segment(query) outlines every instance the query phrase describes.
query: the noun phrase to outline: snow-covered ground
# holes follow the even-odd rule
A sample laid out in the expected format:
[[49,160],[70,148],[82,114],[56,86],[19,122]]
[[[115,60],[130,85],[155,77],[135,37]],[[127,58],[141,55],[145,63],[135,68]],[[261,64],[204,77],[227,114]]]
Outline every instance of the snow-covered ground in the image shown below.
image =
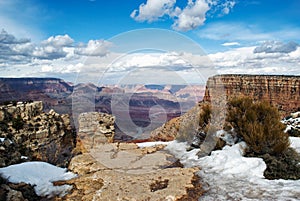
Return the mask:
[[[200,158],[196,155],[199,149],[195,149],[189,152],[186,151],[187,145],[186,143],[179,143],[174,141],[165,148],[178,158],[187,167],[197,166],[201,167],[199,174],[208,191],[201,199],[209,201],[214,200],[241,200],[245,201],[256,200],[286,200],[295,201],[300,199],[300,180],[268,180],[264,178],[263,173],[267,166],[261,158],[255,158],[243,157],[243,151],[246,146],[245,142],[241,142],[232,146],[227,146],[220,150],[211,152],[211,155]],[[296,148],[299,153],[300,142],[300,138],[290,138],[292,147]]]
[[35,185],[34,188],[37,195],[42,196],[52,197],[54,195],[62,195],[66,194],[73,187],[69,185],[57,186],[53,186],[52,182],[57,181],[64,180],[68,180],[72,178],[76,177],[76,175],[72,173],[67,171],[66,169],[57,167],[52,165],[45,162],[24,162],[24,163],[8,166],[9,167],[0,168],[0,174],[11,182],[14,183],[18,183],[23,182],[28,184]]
[[154,142],[149,142],[137,143],[137,144],[139,148],[150,147],[158,145],[167,145],[171,143],[169,142],[156,141]]

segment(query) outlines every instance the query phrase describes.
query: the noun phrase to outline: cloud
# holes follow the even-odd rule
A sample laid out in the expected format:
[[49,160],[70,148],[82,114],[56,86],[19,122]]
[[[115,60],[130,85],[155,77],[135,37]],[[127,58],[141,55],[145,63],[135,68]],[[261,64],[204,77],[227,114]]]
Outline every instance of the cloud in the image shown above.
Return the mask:
[[236,2],[232,0],[227,0],[223,1],[219,0],[188,0],[187,5],[183,8],[176,6],[176,0],[147,0],[147,2],[140,5],[138,11],[137,9],[132,12],[130,16],[135,20],[141,22],[145,21],[150,22],[156,21],[165,17],[173,20],[172,28],[179,31],[188,31],[196,28],[203,25],[206,21],[207,13],[211,10],[213,10],[211,17],[215,13],[220,13],[219,16],[226,15],[230,13],[234,6],[235,6]]
[[278,41],[266,41],[259,46],[255,48],[253,52],[256,53],[263,53],[261,52],[270,53],[289,53],[295,51],[299,45],[300,44],[294,43],[296,42],[291,42],[285,43]]
[[14,36],[13,35],[8,33],[4,30],[2,30],[0,34],[0,63],[12,63],[19,62],[23,63],[29,61],[28,54],[29,56],[32,49],[32,47],[30,41],[30,39],[22,38],[24,39],[18,39]]
[[162,17],[166,15],[171,15],[171,14],[173,11],[176,0],[147,0],[147,2],[140,5],[138,10],[134,10],[131,14],[130,16],[137,21],[143,22],[144,21],[152,22],[157,20]]
[[3,28],[0,34],[0,44],[16,44],[29,43],[30,41],[31,40],[26,38],[20,39],[16,39],[16,37],[11,34],[8,34]]
[[126,57],[122,58],[116,62],[112,63],[112,68],[118,70],[122,69],[126,71],[128,68],[135,67],[139,67],[137,68],[144,67],[158,68],[163,67],[170,67],[176,69],[182,69],[177,67],[184,67],[183,69],[187,69],[191,67],[191,64],[187,61],[183,59],[181,55],[175,52],[169,52],[167,53],[150,53],[146,54],[142,53],[138,53],[126,55]]
[[222,4],[223,9],[222,7],[222,14],[225,15],[229,14],[231,10],[232,10],[236,3],[235,1],[228,1]]
[[257,46],[253,46],[251,47],[245,47],[233,49],[229,51],[214,53],[216,54],[210,54],[208,55],[211,59],[218,70],[219,73],[233,73],[256,74],[279,74],[296,75],[300,75],[299,68],[300,70],[300,49],[298,46],[295,51],[287,52],[273,52],[268,53],[264,52],[258,53],[253,53]]
[[67,35],[58,35],[56,36],[52,36],[50,37],[46,40],[42,41],[40,46],[35,46],[35,47],[32,52],[32,57],[40,59],[51,60],[62,58],[65,58],[69,52],[65,51],[66,46],[67,47],[71,47],[73,45],[74,41],[72,38]]
[[90,40],[87,45],[83,46],[85,47],[80,47],[75,50],[75,53],[79,55],[90,56],[98,56],[102,57],[107,55],[109,53],[109,49],[112,45],[112,43],[108,41],[102,40]]
[[18,39],[13,35],[4,30],[0,34],[0,65],[25,64],[30,64],[34,60],[47,60],[51,61],[60,59],[68,61],[80,59],[83,56],[104,56],[108,54],[108,50],[112,43],[102,40],[90,40],[87,44],[75,45],[73,40],[70,36],[66,35],[62,35],[52,36],[45,40],[44,40],[37,44],[36,43],[32,43],[30,39],[24,38]]
[[276,40],[280,41],[289,40],[298,40],[299,38],[300,29],[297,27],[292,27],[288,26],[284,27],[280,30],[272,31],[266,31],[265,29],[253,24],[249,24],[230,22],[225,23],[211,23],[206,26],[199,29],[197,34],[200,38],[205,39],[225,41],[251,41],[258,42],[256,41]]
[[197,28],[198,27],[204,24],[204,23],[206,19],[206,14],[210,7],[207,1],[201,0],[196,0],[195,2],[191,1],[190,0],[188,4],[176,18],[173,25],[172,24],[173,29],[181,31],[186,31]]
[[226,47],[229,46],[240,46],[240,43],[238,42],[225,42],[227,43],[224,43],[221,45]]
[[61,47],[65,47],[72,46],[74,42],[74,40],[69,36],[66,34],[67,35],[62,35],[52,36],[50,37],[46,40],[42,41],[42,45],[47,46]]

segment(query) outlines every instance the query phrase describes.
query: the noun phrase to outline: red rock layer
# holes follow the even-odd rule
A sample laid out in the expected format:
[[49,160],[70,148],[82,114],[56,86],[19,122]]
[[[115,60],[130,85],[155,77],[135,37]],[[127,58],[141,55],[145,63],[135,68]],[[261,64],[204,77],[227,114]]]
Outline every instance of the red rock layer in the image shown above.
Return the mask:
[[213,92],[217,89],[218,93],[224,93],[229,98],[242,95],[251,97],[255,100],[264,100],[269,102],[275,106],[279,109],[283,116],[291,113],[298,110],[300,106],[300,76],[294,76],[272,75],[219,75],[208,78],[206,89],[204,101],[211,101]]

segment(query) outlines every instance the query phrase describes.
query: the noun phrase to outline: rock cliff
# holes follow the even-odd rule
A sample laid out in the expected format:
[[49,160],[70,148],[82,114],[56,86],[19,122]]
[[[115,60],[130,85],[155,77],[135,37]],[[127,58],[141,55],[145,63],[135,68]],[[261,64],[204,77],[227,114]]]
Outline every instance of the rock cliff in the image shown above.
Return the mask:
[[[75,146],[76,138],[73,130],[70,125],[70,120],[69,115],[61,115],[52,110],[47,113],[43,112],[43,103],[39,100],[34,102],[21,102],[0,106],[0,137],[3,139],[1,143],[1,166],[5,166],[23,161],[20,159],[36,160],[40,160],[60,166],[67,166],[72,156],[72,151]],[[14,158],[10,158],[12,153],[16,156]],[[16,158],[19,157],[20,161]]]
[[227,75],[219,75],[208,78],[204,100],[205,101],[211,101],[211,91],[217,88],[223,88],[224,92],[228,98],[241,95],[248,96],[256,100],[264,100],[269,102],[278,108],[282,114],[282,117],[286,116],[293,112],[297,111],[300,106],[300,76],[269,75]]
[[278,108],[282,116],[282,118],[289,115],[293,112],[298,111],[300,106],[300,76],[291,76],[261,75],[216,75],[208,79],[206,86],[205,95],[202,102],[201,102],[185,114],[177,118],[175,118],[167,122],[162,126],[156,129],[151,133],[150,138],[153,140],[161,140],[165,141],[174,140],[179,135],[185,135],[189,133],[187,138],[191,138],[197,129],[197,125],[195,125],[195,121],[198,121],[202,105],[208,102],[213,103],[213,109],[215,113],[214,117],[215,121],[215,126],[221,125],[225,118],[226,104],[227,100],[236,96],[248,96],[256,100],[262,100],[267,101]]

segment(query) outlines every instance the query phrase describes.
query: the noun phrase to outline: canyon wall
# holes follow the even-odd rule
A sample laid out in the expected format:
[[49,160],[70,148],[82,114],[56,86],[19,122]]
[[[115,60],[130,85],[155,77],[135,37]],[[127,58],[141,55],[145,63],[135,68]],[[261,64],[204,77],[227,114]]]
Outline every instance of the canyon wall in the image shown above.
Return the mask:
[[253,98],[255,100],[262,100],[267,101],[278,108],[282,115],[282,117],[288,115],[292,112],[298,111],[298,109],[300,106],[300,76],[269,75],[219,75],[208,78],[206,89],[204,101],[210,101],[212,98],[212,92],[218,88],[219,93],[225,93],[228,99],[232,97],[243,95]]
[[[300,76],[266,75],[216,75],[208,79],[206,86],[205,94],[202,102],[201,102],[185,114],[177,118],[170,120],[160,127],[151,132],[150,139],[156,141],[160,140],[165,141],[173,140],[182,135],[186,135],[183,133],[190,133],[191,138],[196,128],[194,121],[198,120],[201,110],[202,105],[206,102],[212,102],[216,112],[215,117],[222,122],[224,121],[226,113],[223,112],[226,110],[226,103],[230,98],[238,96],[247,96],[252,98],[255,100],[262,100],[267,101],[279,109],[282,119],[292,113],[300,110]],[[214,123],[223,125],[217,121]]]

